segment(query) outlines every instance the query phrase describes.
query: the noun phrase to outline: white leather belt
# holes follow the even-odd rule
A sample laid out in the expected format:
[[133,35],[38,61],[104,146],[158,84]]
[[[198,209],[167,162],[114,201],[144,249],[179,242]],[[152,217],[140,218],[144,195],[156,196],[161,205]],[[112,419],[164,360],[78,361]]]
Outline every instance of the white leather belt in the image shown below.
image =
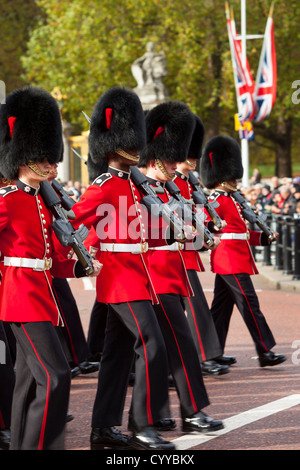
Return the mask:
[[174,242],[174,243],[170,245],[166,245],[154,247],[149,247],[150,250],[155,250],[168,251],[177,251],[182,250],[184,246],[183,243]]
[[248,240],[249,238],[249,234],[247,233],[223,233],[217,236],[222,239],[240,240]]
[[21,258],[15,257],[4,257],[4,265],[6,266],[19,267],[26,268],[30,268],[37,271],[42,271],[51,269],[52,265],[52,258],[38,259]]
[[100,243],[100,248],[102,251],[115,252],[119,252],[137,254],[143,253],[148,251],[148,243],[146,242],[144,243],[129,244],[109,243]]

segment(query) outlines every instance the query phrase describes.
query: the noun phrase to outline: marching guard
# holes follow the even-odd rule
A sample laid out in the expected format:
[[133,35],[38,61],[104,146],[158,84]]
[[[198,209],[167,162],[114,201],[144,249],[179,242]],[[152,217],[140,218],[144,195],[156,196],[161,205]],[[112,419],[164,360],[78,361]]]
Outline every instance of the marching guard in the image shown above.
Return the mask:
[[[70,384],[70,370],[55,329],[61,320],[52,289],[52,276],[69,277],[79,277],[85,274],[79,262],[75,260],[65,260],[54,248],[52,226],[52,216],[39,193],[40,183],[47,180],[52,167],[62,158],[63,148],[61,119],[59,109],[54,98],[44,90],[34,87],[26,87],[10,93],[0,108],[0,170],[3,175],[16,183],[0,189],[0,250],[2,255],[1,266],[2,278],[0,292],[0,319],[4,322],[9,322],[16,339],[17,348],[16,359],[16,381],[13,395],[11,425],[11,450],[64,449],[64,431],[67,413]],[[94,275],[98,273],[98,262],[94,260]]]
[[[146,253],[148,246],[144,231],[140,207],[130,176],[130,166],[138,164],[139,152],[145,144],[146,138],[144,115],[140,101],[135,93],[122,87],[114,87],[105,92],[95,106],[91,119],[89,141],[89,152],[93,167],[99,168],[99,175],[89,187],[79,202],[73,206],[76,226],[82,222],[89,228],[94,227],[100,242],[98,257],[103,266],[96,283],[97,301],[108,305],[107,322],[96,396],[92,416],[91,449],[98,450],[106,448],[119,449],[131,447],[135,448],[172,450],[176,446],[160,437],[155,428],[155,424],[165,417],[169,416],[168,387],[168,367],[166,350],[163,337],[152,305],[158,301],[147,266]],[[135,356],[135,378],[132,401],[132,412],[136,427],[132,437],[120,432],[116,427],[121,425],[128,381]]]
[[[161,218],[157,219],[150,214],[148,225],[149,236],[148,240],[149,244],[148,256],[149,270],[159,302],[154,308],[166,343],[170,368],[174,379],[180,402],[182,421],[182,431],[187,432],[207,432],[224,428],[222,421],[208,417],[202,410],[209,404],[208,396],[204,385],[200,363],[192,335],[181,300],[182,296],[188,297],[193,295],[193,291],[189,281],[183,257],[181,253],[182,243],[165,235],[170,228]],[[184,103],[177,101],[167,101],[150,110],[146,117],[147,139],[147,144],[143,149],[140,156],[139,166],[144,168],[146,177],[150,185],[157,190],[157,195],[163,203],[168,203],[169,196],[165,188],[165,182],[174,179],[177,162],[185,161],[190,144],[195,125],[194,117],[189,109]],[[169,420],[165,423],[169,426]]]
[[[222,350],[211,313],[204,293],[200,282],[198,273],[205,271],[199,252],[195,250],[191,244],[184,246],[182,253],[188,276],[194,292],[194,296],[185,296],[183,299],[189,323],[197,350],[202,369],[203,375],[221,375],[228,372],[228,365],[224,364],[219,364],[215,359],[222,355]],[[188,158],[183,162],[178,163],[175,173],[174,183],[178,186],[182,195],[187,201],[191,201],[193,189],[189,183],[189,172],[195,170],[197,161],[201,158],[204,133],[204,127],[202,121],[198,116],[194,115],[196,123],[188,153]]]
[[[238,180],[243,177],[243,170],[240,147],[235,140],[227,136],[218,136],[213,138],[206,144],[200,163],[201,178],[202,182],[208,189],[212,189],[211,199],[217,201],[219,205],[216,209],[221,218],[228,224],[219,233],[222,242],[211,254],[211,262],[212,272],[216,273],[215,279],[214,296],[211,308],[222,349],[224,350],[232,312],[235,304],[240,312],[253,340],[258,356],[259,363],[261,367],[277,365],[285,361],[286,357],[281,354],[276,354],[271,350],[275,344],[275,340],[264,316],[260,309],[259,301],[252,282],[251,275],[259,274],[249,246],[268,245],[269,241],[264,232],[249,229],[243,216],[239,203],[234,199],[233,194],[237,189]],[[273,231],[273,238],[277,238],[278,234]]]

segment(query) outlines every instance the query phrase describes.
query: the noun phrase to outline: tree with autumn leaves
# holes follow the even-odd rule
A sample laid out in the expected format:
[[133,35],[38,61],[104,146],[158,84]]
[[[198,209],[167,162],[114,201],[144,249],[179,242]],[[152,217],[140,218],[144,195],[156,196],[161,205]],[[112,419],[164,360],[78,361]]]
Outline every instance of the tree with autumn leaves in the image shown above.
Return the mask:
[[[147,42],[153,41],[158,51],[164,51],[167,58],[168,74],[163,81],[172,99],[183,100],[202,118],[206,129],[206,139],[220,133],[226,133],[237,137],[234,127],[234,115],[237,111],[236,101],[223,0],[184,0],[119,0],[115,2],[108,0],[37,0],[32,3],[37,12],[30,18],[32,24],[35,17],[34,27],[27,30],[21,53],[22,81],[40,86],[51,92],[57,86],[64,97],[63,118],[79,128],[87,129],[88,125],[81,113],[82,109],[90,115],[95,104],[101,94],[112,85],[120,84],[133,88],[137,85],[131,73],[131,65],[136,58],[144,54]],[[250,159],[256,166],[271,161],[276,164],[276,171],[279,176],[290,176],[292,171],[292,161],[300,161],[298,154],[300,143],[297,130],[300,118],[300,106],[292,103],[292,83],[300,77],[299,62],[299,34],[300,14],[297,1],[279,1],[275,2],[274,18],[278,76],[277,99],[271,115],[264,121],[254,125],[255,141],[249,144]],[[255,34],[263,34],[270,6],[270,0],[247,1],[247,32]],[[262,40],[247,41],[247,54],[253,76],[255,77],[262,44]],[[230,3],[234,10],[237,28],[240,20],[240,0],[231,0]]]

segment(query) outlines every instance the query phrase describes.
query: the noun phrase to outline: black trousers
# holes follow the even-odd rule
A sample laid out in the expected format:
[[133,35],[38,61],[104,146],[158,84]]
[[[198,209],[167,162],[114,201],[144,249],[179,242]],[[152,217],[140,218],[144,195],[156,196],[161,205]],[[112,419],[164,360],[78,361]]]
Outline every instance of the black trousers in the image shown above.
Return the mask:
[[91,356],[97,358],[103,351],[105,332],[107,316],[108,308],[107,304],[99,303],[96,298],[91,312],[89,325],[87,339],[87,343]]
[[60,307],[60,311],[64,322],[64,327],[60,327],[59,336],[63,342],[63,346],[71,367],[80,363],[88,360],[90,355],[89,349],[87,343],[83,329],[77,304],[67,280],[63,278],[53,278],[53,288],[56,299]]
[[222,354],[222,350],[212,315],[209,307],[196,271],[192,270],[187,270],[189,280],[195,296],[187,297],[183,297],[184,306],[187,314],[187,317],[196,347],[200,362],[212,360]]
[[13,395],[11,429],[11,450],[62,450],[64,446],[64,431],[68,406],[71,376],[70,369],[59,340],[55,327],[49,322],[35,322],[31,323],[11,323],[11,327],[16,339],[17,346],[16,365],[16,382]]
[[157,317],[166,345],[169,365],[172,373],[180,402],[182,418],[190,416],[208,405],[209,401],[204,383],[199,359],[192,335],[181,300],[181,296],[174,294],[158,294],[160,304],[154,306]]
[[269,350],[276,344],[272,333],[260,308],[259,301],[252,282],[250,275],[245,273],[224,275],[216,274],[215,280],[214,295],[211,310],[223,352],[225,347],[226,339],[228,333],[230,321],[234,305],[236,305],[244,320],[253,340],[258,354],[264,353]]
[[150,425],[165,417],[170,416],[168,397],[168,366],[167,355],[163,337],[152,306],[151,301],[135,301],[126,303],[110,304],[109,303],[103,352],[98,379],[98,386],[92,414],[92,428],[100,428],[121,425],[124,406],[129,376],[135,357],[135,381],[132,394],[132,412],[134,420],[138,427]]
[[4,325],[2,321],[0,321],[0,429],[9,429],[11,425],[11,415],[12,403],[13,391],[15,383],[15,374],[9,346],[6,334]]

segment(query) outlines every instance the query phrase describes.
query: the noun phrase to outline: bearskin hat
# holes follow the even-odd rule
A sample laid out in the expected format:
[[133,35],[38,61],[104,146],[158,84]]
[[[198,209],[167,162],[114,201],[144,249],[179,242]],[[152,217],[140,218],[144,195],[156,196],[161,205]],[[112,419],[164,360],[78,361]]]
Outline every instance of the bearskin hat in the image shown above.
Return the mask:
[[201,158],[202,152],[202,148],[204,137],[205,129],[202,120],[197,115],[193,115],[196,123],[188,153],[188,158],[199,159]]
[[173,100],[162,103],[149,111],[146,116],[147,143],[140,155],[139,167],[145,166],[152,160],[158,159],[170,162],[184,162],[188,156],[188,150],[190,146],[192,136],[195,126],[195,120],[192,113],[186,104],[182,102]]
[[240,147],[236,140],[228,136],[217,136],[208,141],[204,149],[202,157],[200,161],[200,177],[203,185],[209,189],[211,189],[223,182],[242,178],[243,174],[243,170]]
[[88,158],[86,164],[87,164],[89,181],[91,183],[100,175],[106,172],[107,170],[107,160],[101,161],[99,163],[95,163],[92,161],[90,153],[88,153]]
[[62,127],[61,118],[59,108],[55,98],[43,89],[30,86],[15,90],[6,97],[6,102],[0,106],[0,169],[5,178],[12,180],[17,179],[19,166],[30,161],[41,162],[46,158],[50,164],[57,163],[62,160],[63,150]]
[[98,101],[95,107],[91,117],[89,140],[89,147],[90,157],[93,163],[98,164],[103,161],[107,167],[107,156],[113,154],[119,149],[123,150],[129,153],[134,150],[139,150],[144,147],[146,140],[146,134],[144,114],[139,97],[132,91],[120,86],[115,86],[106,91]]

